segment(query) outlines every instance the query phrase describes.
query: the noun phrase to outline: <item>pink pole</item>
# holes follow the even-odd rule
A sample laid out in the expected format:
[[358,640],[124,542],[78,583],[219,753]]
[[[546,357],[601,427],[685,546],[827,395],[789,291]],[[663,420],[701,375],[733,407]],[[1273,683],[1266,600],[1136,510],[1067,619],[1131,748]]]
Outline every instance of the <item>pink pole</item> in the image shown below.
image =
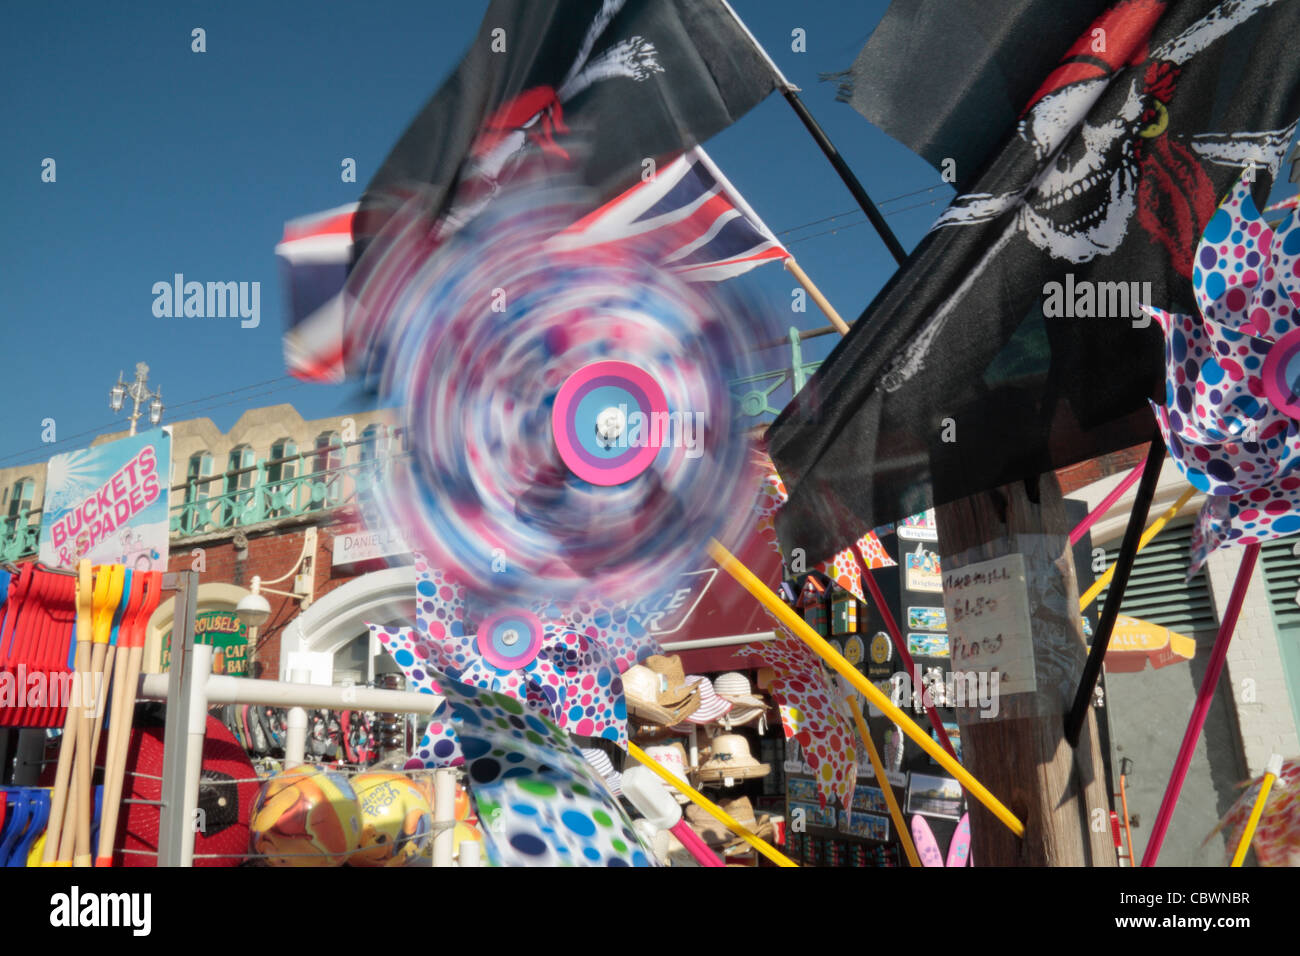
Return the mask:
[[1069,539],[1071,545],[1076,544],[1084,535],[1115,503],[1140,477],[1145,465],[1146,457],[1137,465],[1080,523],[1070,534]]
[[689,825],[684,819],[679,819],[678,823],[669,828],[683,846],[702,867],[725,867],[725,862],[710,849],[707,844]]
[[1260,545],[1256,543],[1246,547],[1201,687],[1161,805],[1141,863],[1142,867],[1155,866],[1174,810],[1219,680],[1248,585],[1258,557]]

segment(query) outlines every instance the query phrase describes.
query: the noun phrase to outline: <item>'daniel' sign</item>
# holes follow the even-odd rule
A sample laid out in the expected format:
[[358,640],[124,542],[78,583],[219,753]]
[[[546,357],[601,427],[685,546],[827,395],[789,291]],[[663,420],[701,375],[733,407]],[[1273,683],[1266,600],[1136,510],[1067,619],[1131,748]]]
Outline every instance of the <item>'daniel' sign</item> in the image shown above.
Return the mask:
[[39,547],[40,561],[50,567],[74,567],[82,557],[98,564],[121,564],[144,571],[167,568],[169,528],[168,495],[171,431],[164,427],[87,449],[53,456],[48,465]]
[[1037,688],[1023,554],[1013,554],[943,573],[943,588],[953,672],[999,672],[998,694],[1034,692]]

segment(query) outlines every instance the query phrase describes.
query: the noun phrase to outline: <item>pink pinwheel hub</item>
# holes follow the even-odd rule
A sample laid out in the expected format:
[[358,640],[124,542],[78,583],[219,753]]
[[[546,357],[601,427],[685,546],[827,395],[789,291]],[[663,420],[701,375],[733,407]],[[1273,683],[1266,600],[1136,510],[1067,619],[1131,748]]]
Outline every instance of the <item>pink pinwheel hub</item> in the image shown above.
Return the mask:
[[1274,344],[1265,360],[1263,368],[1263,382],[1266,396],[1277,408],[1293,418],[1300,419],[1300,329],[1294,329]]
[[544,632],[542,623],[535,614],[523,609],[507,609],[493,614],[480,624],[475,640],[476,649],[486,663],[501,671],[512,671],[525,667],[537,657],[542,647]]
[[557,393],[552,412],[552,430],[562,461],[578,477],[595,485],[610,486],[626,483],[652,466],[665,442],[661,430],[649,426],[656,422],[667,421],[668,405],[663,389],[651,375],[632,363],[609,360],[586,365],[568,377]]

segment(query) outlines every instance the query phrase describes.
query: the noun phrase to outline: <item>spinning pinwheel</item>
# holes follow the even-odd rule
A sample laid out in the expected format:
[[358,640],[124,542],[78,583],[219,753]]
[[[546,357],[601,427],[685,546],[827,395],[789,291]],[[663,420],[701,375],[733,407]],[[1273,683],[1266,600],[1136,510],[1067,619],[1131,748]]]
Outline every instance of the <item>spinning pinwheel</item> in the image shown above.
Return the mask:
[[[573,734],[609,739],[626,748],[626,711],[618,662],[640,660],[659,649],[631,614],[590,602],[563,607],[551,602],[491,609],[471,635],[468,625],[469,602],[466,589],[420,556],[417,560],[416,630],[370,626],[416,689],[438,693],[435,674],[442,674],[470,685],[504,693],[543,713]],[[435,757],[438,741],[424,741],[419,751],[430,749]]]
[[1177,464],[1190,483],[1208,494],[1192,539],[1192,573],[1198,570],[1210,553],[1223,546],[1256,543],[1300,531],[1300,361],[1300,324],[1295,317],[1300,304],[1300,225],[1293,210],[1274,232],[1259,215],[1246,180],[1238,183],[1207,226],[1196,253],[1192,288],[1202,316],[1173,314],[1151,307],[1143,307],[1160,323],[1166,338],[1166,399],[1164,407],[1153,405],[1164,440]]

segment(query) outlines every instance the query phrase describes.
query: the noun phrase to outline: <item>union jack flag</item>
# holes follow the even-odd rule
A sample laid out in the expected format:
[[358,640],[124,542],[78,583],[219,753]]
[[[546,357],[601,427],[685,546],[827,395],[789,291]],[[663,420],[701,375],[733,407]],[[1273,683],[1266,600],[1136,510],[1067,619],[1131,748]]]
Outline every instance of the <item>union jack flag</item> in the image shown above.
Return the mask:
[[558,251],[615,243],[650,239],[660,244],[662,263],[688,281],[713,282],[733,278],[769,261],[789,259],[788,252],[700,147],[693,147],[648,180],[629,189],[562,232],[551,242]]
[[337,383],[344,381],[344,312],[342,290],[353,261],[352,221],[358,205],[354,203],[287,222],[282,240],[274,250],[280,262],[289,313],[283,343],[287,372],[305,381]]

